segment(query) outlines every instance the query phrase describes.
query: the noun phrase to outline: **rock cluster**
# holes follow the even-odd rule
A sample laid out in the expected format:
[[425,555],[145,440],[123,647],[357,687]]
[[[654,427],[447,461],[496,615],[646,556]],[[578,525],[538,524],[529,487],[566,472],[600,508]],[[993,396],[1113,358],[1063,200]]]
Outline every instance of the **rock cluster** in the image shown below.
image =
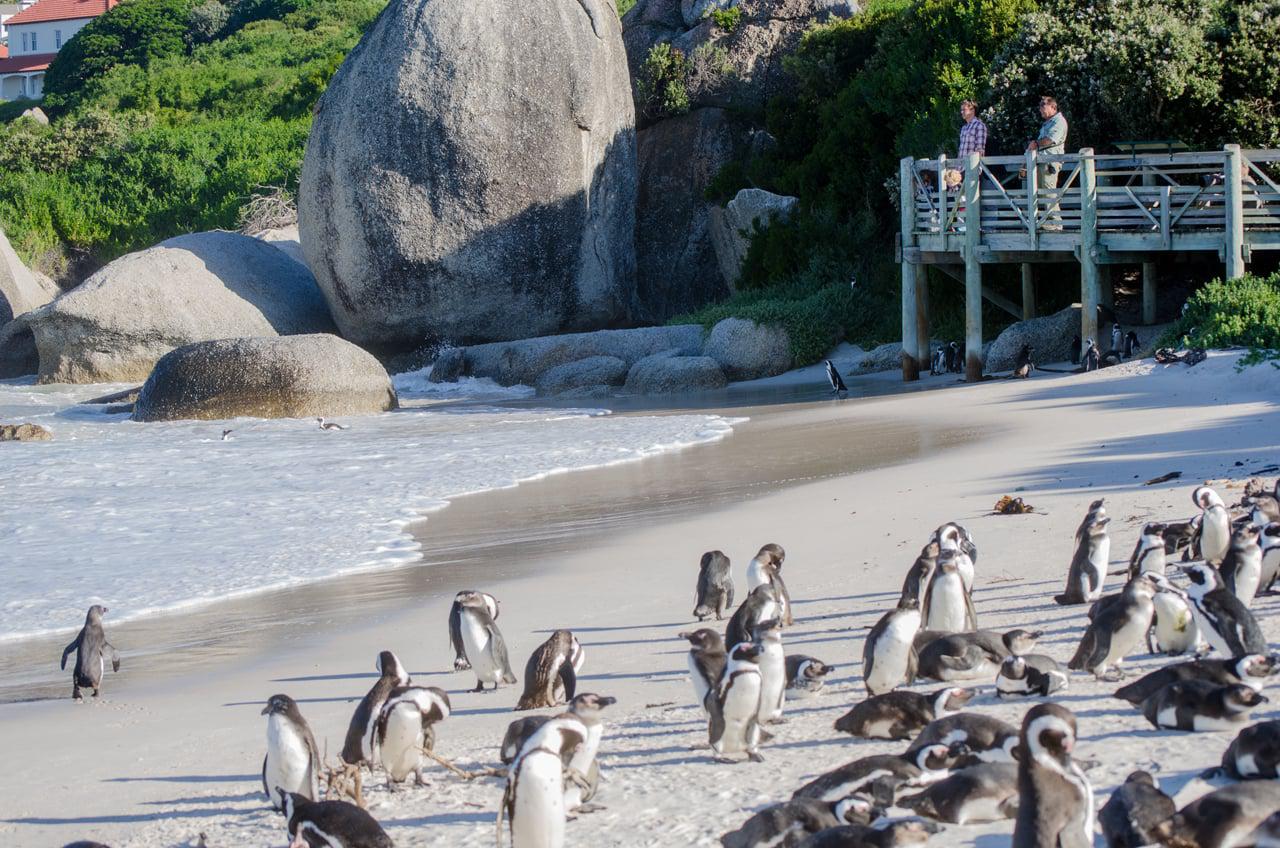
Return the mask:
[[23,442],[44,441],[50,441],[53,437],[51,432],[42,426],[30,423],[16,424],[0,424],[0,442],[13,441]]

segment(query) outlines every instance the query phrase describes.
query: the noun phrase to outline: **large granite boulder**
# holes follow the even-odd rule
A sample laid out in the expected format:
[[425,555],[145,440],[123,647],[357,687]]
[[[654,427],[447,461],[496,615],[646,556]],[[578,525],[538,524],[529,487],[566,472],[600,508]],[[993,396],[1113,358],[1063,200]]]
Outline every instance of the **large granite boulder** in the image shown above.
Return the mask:
[[746,319],[729,318],[716,323],[705,344],[704,354],[717,362],[728,379],[733,381],[748,380],[778,375],[789,369],[792,363],[789,335],[783,326],[762,324]]
[[775,194],[758,188],[747,188],[742,190],[722,208],[712,207],[709,233],[722,277],[730,287],[736,286],[750,245],[751,238],[757,227],[763,229],[776,222],[786,222],[798,203],[798,198]]
[[32,333],[39,355],[40,383],[140,382],[145,379],[158,359],[174,348],[196,341],[242,336],[267,336],[328,332],[334,329],[327,307],[307,269],[270,244],[232,232],[208,232],[175,237],[151,248],[116,259],[73,290],[20,319]]
[[464,376],[489,378],[502,385],[536,385],[538,378],[552,368],[592,357],[607,356],[622,360],[628,368],[642,358],[662,351],[675,350],[683,354],[701,354],[705,330],[699,325],[675,325],[552,336],[448,349],[441,352],[433,365],[430,379],[434,382],[453,382]]
[[39,357],[33,334],[28,326],[25,315],[0,326],[0,380],[37,374],[39,367]]
[[302,168],[298,211],[302,249],[345,336],[369,348],[408,349],[434,339],[469,344],[612,326],[629,320],[635,311],[635,150],[634,111],[618,16],[611,0],[430,0],[392,0],[338,70],[318,105]]
[[990,344],[985,357],[985,369],[988,373],[1012,369],[1015,365],[1017,356],[1023,344],[1030,344],[1033,363],[1045,363],[1070,361],[1072,340],[1079,335],[1081,324],[1079,307],[1071,306],[1050,315],[1017,322],[1009,326]]
[[705,198],[706,187],[722,167],[739,156],[749,135],[741,120],[722,109],[708,108],[665,121],[639,132],[639,185],[636,238],[638,287],[644,320],[658,323],[726,297],[732,293],[721,272],[710,234],[714,205]]
[[595,393],[599,389],[622,385],[629,371],[627,363],[618,357],[608,356],[594,356],[550,368],[536,379],[535,385],[538,395],[549,396],[576,393]]
[[306,262],[301,248],[299,232],[297,224],[263,230],[251,234],[252,237],[268,243],[282,251],[292,259],[305,266]]
[[385,369],[370,353],[331,334],[317,334],[282,337],[226,339],[194,343],[174,350],[162,357],[145,383],[134,405],[133,421],[247,418],[299,418],[372,414],[397,408],[397,397]]
[[17,316],[44,305],[58,296],[60,290],[49,278],[32,272],[20,260],[4,233],[0,230],[0,328]]
[[727,386],[727,380],[717,361],[707,356],[681,356],[672,350],[645,357],[634,364],[628,373],[624,389],[628,393],[649,395],[686,393],[718,389]]

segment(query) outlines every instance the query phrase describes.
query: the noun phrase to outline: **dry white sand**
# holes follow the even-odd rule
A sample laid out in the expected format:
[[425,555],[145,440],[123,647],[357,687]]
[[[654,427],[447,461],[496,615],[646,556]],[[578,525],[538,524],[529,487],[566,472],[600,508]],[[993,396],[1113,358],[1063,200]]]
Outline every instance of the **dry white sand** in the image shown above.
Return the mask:
[[[982,627],[1034,626],[1048,631],[1040,649],[1066,663],[1083,628],[1085,607],[1057,607],[1076,525],[1089,501],[1105,494],[1113,520],[1113,568],[1126,561],[1143,522],[1191,515],[1190,488],[1204,480],[1238,479],[1280,459],[1280,372],[1266,364],[1237,375],[1233,356],[1219,354],[1195,368],[1134,363],[1087,375],[1008,381],[842,404],[843,438],[857,441],[861,427],[885,418],[971,429],[983,438],[905,464],[817,482],[625,532],[528,568],[492,587],[479,575],[454,588],[490,588],[503,600],[502,625],[518,675],[529,652],[558,626],[574,629],[588,651],[578,689],[616,696],[601,749],[601,810],[569,823],[569,845],[710,845],[760,807],[783,799],[816,774],[863,755],[902,750],[902,744],[854,739],[834,732],[832,722],[863,696],[859,666],[865,631],[895,601],[904,573],[933,527],[952,519],[969,526],[980,548],[975,599]],[[372,684],[377,651],[395,649],[419,683],[449,690],[455,714],[438,729],[437,752],[467,767],[493,764],[519,688],[471,695],[472,675],[453,672],[444,628],[451,591],[425,600],[419,608],[337,633],[320,626],[267,657],[120,688],[108,676],[103,703],[40,702],[0,707],[0,723],[7,760],[0,843],[11,846],[59,845],[90,836],[120,846],[196,845],[201,833],[209,847],[286,844],[283,820],[265,807],[258,778],[264,749],[263,702],[276,691],[293,695],[333,760],[355,703]],[[697,563],[702,551],[720,547],[732,557],[740,592],[746,563],[761,544],[772,540],[787,547],[786,577],[796,603],[796,626],[785,633],[787,651],[809,653],[840,668],[822,697],[791,705],[763,764],[717,765],[704,748],[707,733],[685,672],[685,646],[674,634],[689,627]],[[1088,772],[1101,803],[1130,770],[1146,767],[1184,801],[1208,788],[1194,776],[1218,761],[1232,734],[1155,732],[1133,708],[1108,696],[1113,686],[1076,673],[1058,700],[1076,712],[1080,727],[1079,756],[1100,763]],[[376,777],[366,792],[370,809],[399,845],[492,845],[501,780],[466,782],[434,766],[431,785],[390,794]],[[1006,845],[1011,822],[977,828],[948,827],[931,845]],[[777,430],[779,451],[821,452],[823,444],[805,440],[806,412],[787,412],[795,432]],[[970,708],[1017,722],[1032,702],[996,703],[989,683]],[[988,514],[997,497],[1014,492],[1036,506],[1037,514],[1007,518]],[[1269,637],[1280,640],[1276,597],[1262,597],[1254,607]],[[1145,488],[1141,482],[1174,469],[1184,473],[1180,481]],[[1150,670],[1164,659],[1135,656],[1131,671]],[[1239,486],[1218,488],[1229,503],[1239,497]]]

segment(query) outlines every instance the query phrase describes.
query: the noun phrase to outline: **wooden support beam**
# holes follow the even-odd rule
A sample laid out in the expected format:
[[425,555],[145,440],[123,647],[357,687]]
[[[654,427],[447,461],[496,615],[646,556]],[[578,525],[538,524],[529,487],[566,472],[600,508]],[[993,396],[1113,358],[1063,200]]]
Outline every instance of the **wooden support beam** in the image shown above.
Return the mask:
[[917,272],[916,297],[916,306],[915,311],[917,326],[917,342],[916,357],[920,368],[927,369],[931,360],[928,274],[926,269],[920,267]]
[[1156,266],[1154,262],[1143,262],[1142,267],[1142,320],[1145,325],[1150,325],[1156,323],[1156,311],[1157,289]]
[[913,159],[907,157],[900,161],[900,219],[903,260],[901,266],[902,347],[901,358],[904,381],[919,380],[920,363],[917,358],[918,342],[917,289],[923,282],[922,267],[908,260],[909,249],[914,245],[915,213]]
[[1079,256],[1081,268],[1081,340],[1092,340],[1099,343],[1099,348],[1104,349],[1098,337],[1098,325],[1097,318],[1100,292],[1099,269],[1096,252],[1097,244],[1097,197],[1096,170],[1092,148],[1085,148],[1080,151],[1081,163],[1081,248]]
[[1225,146],[1225,163],[1224,176],[1226,216],[1224,240],[1225,278],[1232,279],[1243,276],[1246,272],[1244,248],[1244,222],[1242,181],[1243,169],[1243,161],[1239,145],[1230,144]]
[[964,218],[965,226],[965,252],[966,284],[965,289],[966,319],[966,381],[975,382],[982,380],[983,367],[982,348],[983,341],[982,324],[982,267],[979,256],[979,249],[981,244],[980,157],[975,153],[970,154],[965,164],[964,186],[965,202]]
[[[1016,318],[1022,318],[1022,313],[1018,305],[997,292],[984,282],[981,287],[981,296]],[[967,283],[966,270],[964,266],[952,264],[936,264],[931,266],[951,278],[961,283]]]
[[1034,270],[1031,263],[1023,262],[1021,266],[1021,282],[1022,320],[1029,320],[1036,317]]

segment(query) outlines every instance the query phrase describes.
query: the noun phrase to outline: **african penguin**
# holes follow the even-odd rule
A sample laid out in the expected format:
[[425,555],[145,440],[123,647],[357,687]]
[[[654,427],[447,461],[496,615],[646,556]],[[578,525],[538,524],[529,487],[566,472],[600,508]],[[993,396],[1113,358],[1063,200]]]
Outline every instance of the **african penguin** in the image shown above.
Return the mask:
[[905,577],[899,604],[912,600],[918,603],[923,601],[924,595],[936,568],[940,546],[937,541],[930,541],[924,547]]
[[288,793],[297,793],[312,801],[319,800],[320,752],[310,728],[294,700],[287,695],[277,694],[270,698],[261,714],[267,716],[267,751],[264,757],[262,775],[263,788],[269,802],[277,810],[284,809],[278,789]]
[[323,431],[338,431],[350,429],[349,427],[335,422],[331,422],[322,417],[316,419],[319,429]]
[[964,556],[958,559],[958,567],[965,583],[966,590],[972,592],[974,576],[974,570],[978,557],[978,550],[971,533],[963,526],[954,522],[949,522],[938,527],[930,540],[937,542],[940,550],[953,549],[960,551]]
[[881,754],[862,757],[823,774],[801,787],[792,794],[792,799],[810,798],[828,802],[837,801],[859,792],[870,794],[884,806],[892,805],[899,789],[905,786],[923,785],[943,777],[962,750],[959,746],[937,745],[924,746],[907,754]]
[[920,603],[908,598],[904,604],[901,600],[897,608],[886,613],[871,630],[864,645],[863,658],[863,671],[864,685],[870,695],[879,695],[890,691],[902,685],[908,685],[914,680],[917,658],[913,642],[921,623]]
[[1198,535],[1200,556],[1209,563],[1217,567],[1226,555],[1230,545],[1231,537],[1230,516],[1220,496],[1209,486],[1201,486],[1193,491],[1193,501],[1201,510]]
[[1268,678],[1277,672],[1277,664],[1272,658],[1257,653],[1229,659],[1198,659],[1166,666],[1156,670],[1131,683],[1116,690],[1114,697],[1127,701],[1136,706],[1171,683],[1184,680],[1199,680],[1221,685],[1240,683],[1260,692]]
[[90,688],[94,698],[98,697],[106,663],[110,659],[113,672],[119,672],[120,658],[116,649],[107,641],[102,622],[103,616],[108,612],[108,608],[95,604],[88,609],[84,624],[75,639],[64,649],[61,659],[61,669],[65,671],[68,656],[75,650],[76,658],[73,670],[73,700],[82,701],[81,687]]
[[755,626],[752,639],[760,649],[758,664],[761,688],[758,720],[760,724],[782,722],[785,699],[786,679],[786,661],[782,640],[781,622],[775,618]]
[[1256,486],[1246,485],[1245,496],[1242,500],[1242,505],[1250,509],[1252,522],[1263,526],[1275,522],[1280,522],[1280,478],[1278,478],[1271,492],[1267,492],[1261,485]]
[[514,709],[518,711],[553,707],[572,699],[576,692],[576,673],[572,661],[577,640],[569,630],[558,629],[540,646],[532,654],[526,664],[524,690]]
[[1157,842],[1170,848],[1233,848],[1251,844],[1249,834],[1280,807],[1280,781],[1262,780],[1231,784],[1214,790],[1190,803],[1170,818],[1151,829]]
[[1144,527],[1130,559],[1128,574],[1129,579],[1151,570],[1164,575],[1166,566],[1166,557],[1165,542],[1163,533],[1165,525],[1158,523],[1148,523]]
[[829,382],[832,388],[832,392],[838,394],[846,394],[848,391],[847,387],[833,362],[828,359],[824,361]]
[[465,655],[477,677],[477,684],[473,692],[485,692],[484,683],[492,683],[495,691],[500,683],[513,684],[517,681],[510,668],[507,649],[501,633],[489,611],[488,603],[480,592],[461,593],[460,628]]
[[383,705],[393,690],[410,684],[410,676],[392,651],[381,651],[376,664],[381,676],[358,705],[350,721],[341,755],[342,761],[351,766],[367,763],[374,765],[374,754],[371,744],[374,726]]
[[726,629],[724,642],[727,649],[740,643],[751,641],[753,629],[761,622],[781,616],[782,612],[774,587],[767,582],[750,589],[748,595],[730,619]]
[[1273,522],[1264,526],[1260,534],[1261,561],[1259,587],[1260,591],[1267,592],[1271,590],[1280,572],[1280,523]]
[[1033,367],[1031,349],[1030,345],[1024,343],[1021,347],[1016,357],[1015,364],[1010,376],[1016,379],[1022,379],[1029,378],[1031,371]]
[[723,641],[718,633],[705,627],[692,632],[681,632],[679,638],[687,640],[691,645],[688,655],[688,665],[697,703],[705,708],[706,694],[717,686],[727,662],[727,655]]
[[1073,670],[1087,671],[1102,679],[1118,679],[1122,674],[1119,666],[1129,654],[1142,645],[1151,623],[1154,611],[1153,598],[1159,585],[1166,581],[1162,576],[1149,572],[1129,581],[1117,600],[1104,606],[1089,624],[1068,667]]
[[609,696],[601,696],[594,693],[584,693],[572,699],[571,714],[581,722],[585,730],[584,742],[572,753],[567,765],[564,800],[565,810],[571,812],[577,810],[592,800],[598,790],[599,772],[597,757],[603,733],[602,710],[616,703],[616,698]]
[[1148,640],[1152,653],[1161,652],[1171,656],[1197,651],[1202,640],[1191,605],[1185,593],[1169,584],[1162,586],[1153,598],[1154,610],[1153,624]]
[[1014,762],[1013,751],[1019,741],[1019,729],[1005,722],[987,715],[969,712],[962,712],[939,718],[929,723],[915,738],[908,750],[908,756],[931,744],[953,745],[961,742],[967,750],[966,759],[988,762]]
[[798,844],[797,848],[902,848],[925,843],[936,830],[937,826],[921,819],[915,818],[876,822],[875,826],[857,825],[844,825],[823,830],[808,837]]
[[786,626],[793,625],[790,596],[781,573],[786,554],[780,545],[771,543],[763,546],[752,560],[748,563],[746,575],[747,581],[747,588],[749,592],[758,586],[766,583],[773,587],[775,599],[781,608],[781,623]]
[[825,679],[836,668],[807,655],[787,655],[785,659],[786,673],[786,689],[785,696],[790,700],[797,700],[811,697],[820,693],[825,685]]
[[1234,657],[1249,654],[1266,653],[1267,643],[1254,617],[1239,599],[1223,586],[1221,576],[1211,564],[1202,563],[1182,567],[1189,580],[1186,592],[1193,605],[1193,612],[1202,638],[1224,657]]
[[760,646],[744,641],[731,648],[724,672],[716,688],[707,693],[705,704],[709,717],[708,732],[711,749],[722,762],[728,754],[745,753],[752,762],[763,762],[758,750],[760,731],[758,720],[761,699]]
[[1095,817],[1093,790],[1088,779],[1072,757],[1077,737],[1076,718],[1070,711],[1053,702],[1034,706],[1024,717],[1020,739],[1021,755],[1017,766],[1018,808],[1011,848],[1041,848],[1046,845],[1063,848],[1089,848],[1093,845]]
[[1087,372],[1099,370],[1100,364],[1100,352],[1096,343],[1091,339],[1084,339],[1082,357],[1083,370]]
[[[514,720],[509,724],[500,749],[500,759],[506,766],[515,760],[524,744],[536,731],[553,718],[576,717],[585,728],[599,722],[599,710],[616,702],[616,699],[597,695],[593,693],[580,693],[571,701],[567,712],[554,715],[549,714],[526,716]],[[567,768],[570,758],[566,756],[565,763]]]
[[1011,763],[989,763],[985,762],[952,771],[943,779],[930,784],[919,793],[899,798],[897,805],[923,816],[939,821],[962,825],[984,823],[1013,818],[1018,812],[1017,767]]
[[435,739],[434,725],[450,716],[451,706],[448,696],[441,688],[410,686],[393,690],[383,705],[376,720],[372,746],[376,752],[375,759],[387,773],[390,789],[411,776],[420,784],[426,783],[422,773],[424,752],[433,752]]
[[996,691],[998,697],[1035,695],[1044,697],[1068,687],[1068,676],[1054,658],[1041,654],[1014,654],[1007,657],[1002,661],[996,680]]
[[512,848],[560,848],[564,845],[566,814],[564,803],[564,757],[571,754],[586,741],[583,726],[578,719],[570,717],[555,717],[544,723],[525,743],[508,771],[507,785],[502,804],[509,823]]
[[1159,788],[1151,774],[1145,771],[1135,771],[1128,775],[1124,783],[1115,789],[1098,814],[1098,820],[1109,848],[1141,848],[1155,842],[1150,829],[1174,815],[1176,807],[1172,799]]
[[1255,525],[1247,524],[1233,530],[1228,550],[1219,569],[1226,589],[1234,593],[1246,607],[1250,607],[1259,588],[1261,578],[1262,552],[1259,542],[1261,528]]
[[1131,330],[1125,333],[1123,342],[1122,355],[1124,359],[1130,359],[1136,354],[1140,344],[1139,339],[1135,331]]
[[370,814],[356,805],[343,801],[333,800],[312,802],[300,794],[278,790],[287,820],[287,832],[294,839],[289,848],[393,848],[393,842]]
[[1263,721],[1240,730],[1223,755],[1221,771],[1235,780],[1268,779],[1280,779],[1280,720]]
[[733,608],[734,589],[729,558],[722,551],[714,550],[703,554],[700,562],[693,616],[701,622],[714,615],[717,620],[722,620],[726,611]]
[[471,666],[466,656],[466,651],[462,635],[462,601],[466,595],[476,594],[482,597],[490,617],[496,621],[499,614],[499,603],[493,595],[475,590],[464,590],[456,594],[449,613],[449,631],[450,643],[455,653],[454,666],[455,671],[469,670]]
[[1092,603],[1101,597],[1109,560],[1110,548],[1110,538],[1107,531],[1107,526],[1110,520],[1101,509],[1090,513],[1092,517],[1083,525],[1069,570],[1064,593],[1055,596],[1055,601],[1062,605],[1068,605]]
[[1219,685],[1205,681],[1185,680],[1171,683],[1150,696],[1142,704],[1143,715],[1157,729],[1172,729],[1190,731],[1211,731],[1234,729],[1249,719],[1249,711],[1270,700],[1251,688],[1240,684]]
[[858,737],[900,740],[908,740],[935,719],[952,715],[960,711],[974,695],[970,690],[952,687],[927,693],[899,690],[868,697],[835,722],[834,729]]
[[982,630],[937,636],[924,641],[919,634],[916,641],[918,657],[917,676],[947,682],[961,680],[990,679],[998,670],[1003,659],[1013,653],[1029,653],[1042,633],[1015,629],[1003,634]]
[[937,565],[922,602],[922,620],[924,628],[949,632],[963,632],[977,629],[977,619],[971,596],[959,568],[961,560],[967,558],[959,549],[943,547],[939,554]]
[[808,798],[801,798],[769,806],[752,815],[742,826],[721,836],[720,843],[725,848],[782,848],[795,845],[807,835],[847,823],[866,824],[882,815],[883,811],[868,796],[854,796],[832,802],[826,802]]

